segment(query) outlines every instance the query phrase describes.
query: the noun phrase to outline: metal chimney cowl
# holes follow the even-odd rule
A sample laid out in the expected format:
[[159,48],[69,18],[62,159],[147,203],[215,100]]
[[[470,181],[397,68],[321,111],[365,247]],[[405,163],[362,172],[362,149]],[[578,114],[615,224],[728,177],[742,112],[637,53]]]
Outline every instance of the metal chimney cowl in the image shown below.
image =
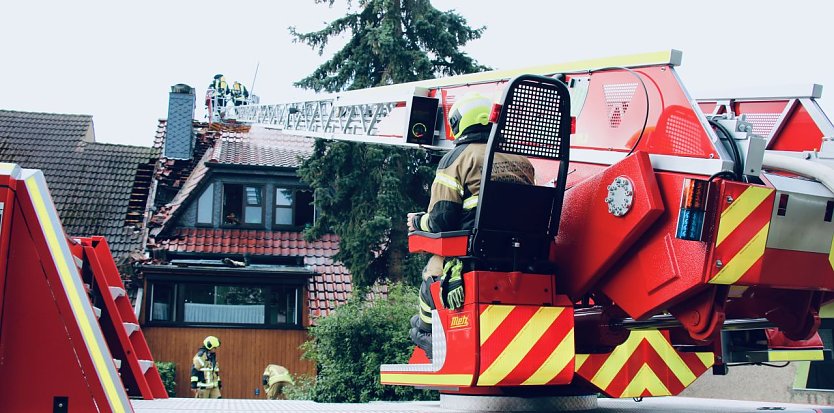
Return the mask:
[[191,159],[195,143],[195,136],[193,132],[192,122],[194,115],[196,98],[194,88],[184,84],[178,84],[171,87],[171,91],[169,94],[169,103],[166,130],[166,134],[163,152],[163,156],[169,159],[187,160]]

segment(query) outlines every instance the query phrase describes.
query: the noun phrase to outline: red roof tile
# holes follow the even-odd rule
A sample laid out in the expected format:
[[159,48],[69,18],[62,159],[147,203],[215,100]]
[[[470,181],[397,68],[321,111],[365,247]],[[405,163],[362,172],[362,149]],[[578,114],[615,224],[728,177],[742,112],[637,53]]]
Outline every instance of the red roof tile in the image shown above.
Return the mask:
[[[309,242],[302,240],[299,232],[226,229],[200,229],[176,228],[169,239],[157,240],[161,248],[172,251],[189,252],[271,255],[294,257],[304,257],[304,264],[310,266],[316,274],[309,282],[309,312],[311,316],[327,315],[332,309],[344,303],[352,290],[350,273],[341,263],[333,261],[332,257],[338,252],[338,237],[328,235],[317,241]],[[349,294],[341,293],[334,295],[333,291],[344,292]],[[315,252],[317,256],[309,256],[308,253]],[[270,246],[265,249],[264,244]]]

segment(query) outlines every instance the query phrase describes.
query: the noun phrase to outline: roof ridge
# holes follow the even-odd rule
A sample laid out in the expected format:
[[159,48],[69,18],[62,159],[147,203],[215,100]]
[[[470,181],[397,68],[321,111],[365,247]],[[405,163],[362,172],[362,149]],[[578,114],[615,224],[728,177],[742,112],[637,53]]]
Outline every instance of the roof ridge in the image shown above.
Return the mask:
[[45,112],[23,111],[4,109],[0,109],[0,113],[24,114],[43,115],[63,116],[67,116],[84,117],[92,119],[93,115],[86,114],[68,113]]

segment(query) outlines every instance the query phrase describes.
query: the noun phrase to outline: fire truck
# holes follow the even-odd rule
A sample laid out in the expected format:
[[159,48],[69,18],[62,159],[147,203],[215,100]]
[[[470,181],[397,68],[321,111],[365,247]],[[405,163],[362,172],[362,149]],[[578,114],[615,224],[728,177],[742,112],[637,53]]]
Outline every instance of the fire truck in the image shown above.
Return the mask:
[[[464,274],[465,302],[460,309],[434,309],[431,360],[416,349],[408,365],[381,365],[381,383],[441,389],[441,401],[499,399],[554,397],[593,407],[597,393],[616,398],[677,395],[704,373],[725,374],[730,364],[830,359],[818,333],[821,306],[834,297],[834,168],[834,127],[817,104],[821,88],[762,96],[732,96],[696,101],[689,95],[675,69],[681,64],[682,53],[668,51],[515,70],[487,72],[341,93],[301,102],[239,107],[237,121],[319,138],[419,147],[444,152],[454,146],[447,115],[454,101],[470,91],[498,97],[490,115],[493,126],[486,152],[474,229],[441,233],[411,233],[409,250],[463,259],[469,271]],[[536,169],[536,186],[519,185],[491,180],[493,160],[496,153],[528,156]],[[440,302],[437,282],[432,291],[436,304]]]

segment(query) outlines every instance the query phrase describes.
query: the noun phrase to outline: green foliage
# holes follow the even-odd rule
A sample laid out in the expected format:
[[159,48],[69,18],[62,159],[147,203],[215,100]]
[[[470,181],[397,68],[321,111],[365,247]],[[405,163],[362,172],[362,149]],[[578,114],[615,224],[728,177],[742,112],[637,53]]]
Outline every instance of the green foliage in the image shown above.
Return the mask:
[[154,363],[160,375],[167,393],[169,397],[176,397],[176,364],[173,362],[168,362],[158,361]]
[[[433,175],[433,168],[427,166],[426,155],[420,151],[389,146],[317,141],[313,155],[305,161],[298,174],[314,189],[318,220],[305,234],[310,240],[332,230],[341,238],[340,253],[334,258],[345,264],[352,274],[354,285],[361,290],[380,280],[403,281],[416,284],[425,258],[407,254],[406,213],[426,210],[428,202],[428,191]],[[428,0],[357,0],[358,8],[316,32],[300,33],[290,27],[295,40],[316,49],[321,54],[331,37],[349,34],[350,38],[346,45],[312,74],[296,83],[300,87],[321,91],[341,91],[432,78],[436,76],[469,73],[486,69],[458,49],[471,40],[479,38],[484,28],[473,29],[468,27],[465,19],[453,11],[442,12],[434,8]],[[315,0],[332,6],[335,0]]]
[[[330,23],[322,30],[308,33],[300,33],[293,27],[289,28],[296,41],[306,44],[322,53],[330,38],[348,32],[351,37],[347,44],[309,76],[295,83],[299,87],[333,92],[348,89],[356,89],[432,78],[439,75],[451,75],[475,72],[488,69],[458,49],[468,42],[480,38],[484,28],[471,29],[463,17],[453,11],[442,12],[434,8],[428,0],[358,0],[358,10],[352,10],[345,16]],[[335,0],[318,1],[332,6]]]
[[305,232],[308,238],[316,238],[332,230],[341,237],[340,250],[334,258],[344,263],[351,272],[354,285],[357,289],[363,289],[382,279],[418,284],[420,271],[425,262],[424,256],[407,254],[407,231],[405,219],[407,212],[424,210],[428,202],[428,190],[434,171],[427,163],[423,151],[376,145],[368,145],[346,142],[327,142],[317,139],[313,155],[298,170],[299,176],[315,190],[315,200],[319,215],[314,225]]
[[362,300],[357,295],[328,316],[318,320],[317,324],[310,329],[310,340],[303,345],[304,356],[315,361],[319,369],[313,393],[313,401],[333,403],[407,400],[437,400],[437,393],[403,386],[381,386],[379,368],[382,363],[407,363],[413,346],[408,336],[409,319],[417,310],[417,288],[394,283],[390,288],[387,298],[370,301]]
[[313,400],[315,387],[315,376],[306,375],[294,375],[293,378],[294,383],[285,385],[283,389],[284,394],[288,400]]

